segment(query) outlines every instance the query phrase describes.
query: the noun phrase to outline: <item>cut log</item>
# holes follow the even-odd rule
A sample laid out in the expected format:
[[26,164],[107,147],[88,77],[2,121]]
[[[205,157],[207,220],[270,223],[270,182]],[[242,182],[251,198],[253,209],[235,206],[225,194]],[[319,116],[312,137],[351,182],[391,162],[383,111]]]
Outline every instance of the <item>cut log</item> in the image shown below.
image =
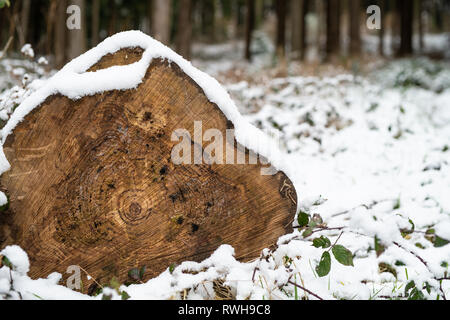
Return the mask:
[[[246,261],[259,257],[262,249],[274,245],[280,236],[290,232],[296,211],[296,192],[290,180],[281,171],[274,175],[261,175],[262,164],[222,164],[175,165],[171,159],[171,153],[177,142],[172,140],[172,133],[180,127],[194,133],[194,121],[202,121],[203,131],[214,128],[224,133],[233,126],[216,104],[210,102],[201,88],[176,64],[160,59],[153,59],[142,82],[137,89],[105,92],[75,100],[59,95],[50,96],[24,118],[7,138],[2,148],[12,168],[1,176],[1,187],[9,199],[9,208],[0,214],[0,247],[18,243],[29,255],[31,266],[30,277],[46,277],[49,273],[57,271],[64,275],[68,266],[78,265],[99,283],[108,283],[114,276],[121,282],[126,281],[130,270],[144,265],[148,268],[144,278],[154,277],[172,265],[187,261],[202,261],[222,244],[234,246],[237,260]],[[129,48],[105,56],[88,71],[94,71],[112,66],[130,64],[141,59],[143,49]],[[244,153],[248,159],[249,151],[235,142],[224,140],[224,147],[234,149],[236,158]],[[192,141],[193,149],[206,147]]]

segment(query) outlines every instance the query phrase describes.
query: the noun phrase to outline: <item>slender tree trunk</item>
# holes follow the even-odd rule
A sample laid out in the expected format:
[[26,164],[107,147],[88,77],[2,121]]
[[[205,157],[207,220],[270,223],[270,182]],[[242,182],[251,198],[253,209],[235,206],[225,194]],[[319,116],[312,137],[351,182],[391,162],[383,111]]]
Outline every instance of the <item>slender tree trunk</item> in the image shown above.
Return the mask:
[[286,39],[286,0],[275,0],[276,13],[277,17],[277,27],[276,46],[277,56],[281,59],[285,59]]
[[417,15],[417,25],[419,37],[419,46],[420,52],[423,52],[424,50],[424,31],[422,15],[423,7],[423,0],[416,0],[415,3]]
[[53,51],[54,53],[54,37],[55,23],[57,12],[57,10],[58,0],[51,0],[50,3],[48,10],[47,20],[46,31],[45,42],[46,46],[46,51],[47,55],[50,55]]
[[71,3],[80,7],[81,11],[81,28],[79,29],[68,30],[68,38],[69,42],[68,51],[68,60],[71,60],[78,56],[86,51],[86,31],[85,14],[86,10],[85,9],[85,0],[71,0]]
[[306,16],[308,4],[308,0],[296,0],[291,2],[292,26],[292,30],[291,34],[292,38],[292,49],[294,57],[303,60],[305,56],[306,46]]
[[399,24],[400,17],[399,10],[400,12],[399,5],[399,1],[402,1],[400,0],[391,0],[390,4],[391,10],[391,48],[394,55],[398,50],[399,46],[398,45],[399,41],[398,40],[400,32],[400,22]]
[[23,38],[20,45],[23,46],[28,40],[28,34],[29,22],[30,14],[31,0],[22,0],[21,19],[20,17],[22,36]]
[[100,22],[100,9],[101,1],[99,0],[93,0],[92,7],[92,17],[91,24],[92,22],[91,37],[91,43],[92,47],[96,46],[99,42]]
[[117,6],[115,2],[116,1],[109,1],[110,5],[111,15],[108,28],[108,35],[110,36],[116,33],[117,17]]
[[192,4],[193,6],[192,0],[180,0],[179,6],[178,26],[178,30],[176,42],[177,52],[184,57],[189,60],[190,59],[191,51],[192,26]]
[[339,54],[340,50],[340,0],[327,0],[327,36],[326,47],[327,59]]
[[413,53],[413,45],[412,41],[413,31],[413,2],[410,0],[400,0],[401,16],[401,32],[400,47],[398,52],[399,56],[409,55]]
[[252,36],[255,25],[255,0],[247,0],[247,9],[246,30],[246,36],[245,57],[246,61],[250,61],[252,57],[251,56],[251,44]]
[[384,56],[384,38],[385,18],[385,12],[386,4],[385,0],[379,0],[380,9],[381,13],[381,26],[378,32],[379,38],[379,42],[378,51],[380,56]]
[[171,13],[171,1],[165,0],[154,0],[153,3],[152,28],[153,35],[155,39],[167,45],[170,43],[170,35]]
[[319,56],[324,51],[323,48],[323,37],[326,33],[326,5],[325,0],[316,0],[315,3],[315,8],[316,14],[318,18],[318,24],[316,38],[317,55]]
[[58,2],[56,19],[55,24],[55,64],[58,69],[62,67],[66,62],[66,37],[67,33],[66,20],[66,16],[67,0],[59,0]]
[[349,5],[350,29],[350,54],[354,56],[361,54],[361,43],[360,22],[361,12],[361,0],[350,0]]

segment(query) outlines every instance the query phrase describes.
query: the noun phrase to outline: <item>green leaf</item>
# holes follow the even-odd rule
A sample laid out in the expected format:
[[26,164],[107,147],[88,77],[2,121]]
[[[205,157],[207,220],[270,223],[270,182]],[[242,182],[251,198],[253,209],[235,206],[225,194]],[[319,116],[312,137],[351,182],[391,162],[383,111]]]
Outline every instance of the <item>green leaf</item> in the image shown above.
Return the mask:
[[134,280],[139,280],[140,278],[140,270],[138,268],[135,268],[131,269],[128,273],[129,278],[130,278]]
[[310,218],[308,214],[304,212],[300,211],[298,215],[298,219],[297,220],[300,228],[302,228],[308,225],[309,221],[309,217]]
[[348,249],[343,246],[339,245],[335,245],[332,249],[332,252],[337,261],[343,265],[348,266],[354,266],[353,261],[352,253]]
[[405,290],[405,294],[408,298],[409,294],[409,291],[414,288],[416,287],[415,282],[413,281],[411,281],[406,285]]
[[319,277],[324,277],[328,275],[331,269],[331,257],[329,253],[330,252],[324,252],[321,258],[319,265],[316,267],[316,271]]
[[437,236],[435,237],[434,246],[437,248],[443,247],[450,243],[450,241],[447,240],[439,237],[440,236]]
[[130,299],[130,297],[128,293],[124,291],[123,290],[121,294],[121,298],[122,300],[126,300]]
[[11,269],[13,269],[13,266],[9,259],[5,256],[3,256],[1,261],[1,265],[8,267]]
[[411,293],[408,299],[409,300],[425,300],[424,294],[419,290],[415,287],[416,288],[412,289]]
[[146,270],[146,266],[145,266],[141,267],[141,268],[139,272],[139,280],[143,280]]
[[331,242],[328,237],[322,236],[319,238],[317,238],[313,240],[313,246],[317,248],[321,248],[325,249],[330,247],[331,246]]
[[172,263],[169,267],[169,271],[171,275],[174,271],[176,266],[177,265],[173,263],[173,265]]
[[306,238],[312,235],[313,234],[313,230],[311,228],[307,228],[303,233],[302,235],[305,239]]

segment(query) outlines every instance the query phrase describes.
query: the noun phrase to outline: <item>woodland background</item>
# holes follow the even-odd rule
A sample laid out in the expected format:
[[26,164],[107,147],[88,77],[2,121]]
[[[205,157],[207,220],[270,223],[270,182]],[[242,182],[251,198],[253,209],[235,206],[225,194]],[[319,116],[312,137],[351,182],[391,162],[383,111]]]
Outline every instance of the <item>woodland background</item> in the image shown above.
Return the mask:
[[[402,56],[414,54],[426,54],[435,58],[443,58],[445,53],[427,47],[423,35],[450,32],[450,0],[378,0],[374,1],[352,0],[152,0],[70,0],[12,0],[9,6],[0,10],[0,46],[4,46],[12,36],[13,42],[10,50],[17,52],[25,43],[30,43],[36,52],[49,57],[52,65],[59,68],[67,62],[116,32],[133,29],[141,30],[170,46],[186,58],[191,58],[193,43],[216,44],[239,39],[246,43],[242,51],[242,59],[251,60],[253,52],[251,44],[255,39],[255,30],[265,30],[276,49],[277,63],[283,63],[285,59],[303,59],[316,60],[320,63],[328,60],[357,57],[366,54],[364,39],[368,35],[379,40],[371,54],[382,56]],[[82,29],[69,31],[66,25],[66,8],[72,4],[78,5],[82,12]],[[381,30],[369,30],[366,26],[367,14],[365,9],[374,4],[380,6],[381,13]],[[450,36],[444,49],[450,51]]]

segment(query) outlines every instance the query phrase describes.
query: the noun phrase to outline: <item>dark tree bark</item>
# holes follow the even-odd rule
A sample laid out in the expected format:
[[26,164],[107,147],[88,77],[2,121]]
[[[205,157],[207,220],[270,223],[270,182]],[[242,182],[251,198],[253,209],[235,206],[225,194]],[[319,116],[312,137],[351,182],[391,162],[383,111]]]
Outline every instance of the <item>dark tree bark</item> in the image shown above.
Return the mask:
[[66,24],[66,16],[67,0],[59,0],[58,2],[56,19],[55,24],[55,64],[58,69],[62,67],[66,62],[66,34],[67,29]]
[[412,39],[413,33],[413,1],[409,0],[400,0],[399,5],[400,3],[401,24],[400,47],[398,53],[399,56],[409,55],[413,53],[413,43]]
[[361,13],[361,0],[351,0],[347,3],[349,3],[350,30],[350,55],[359,55],[361,52],[361,40],[360,25],[361,19],[360,21]]
[[247,4],[247,9],[246,30],[246,37],[245,56],[246,61],[250,61],[252,57],[251,54],[251,44],[252,36],[255,25],[255,0],[246,0]]
[[328,0],[326,3],[327,9],[327,13],[326,34],[327,32],[326,49],[327,59],[331,57],[331,56],[335,56],[339,54],[340,50],[340,0]]
[[47,55],[51,55],[54,51],[55,44],[54,41],[55,37],[54,33],[55,29],[55,23],[56,19],[57,11],[58,0],[51,0],[47,11],[47,21],[46,26],[45,41],[46,53]]
[[308,7],[308,0],[296,0],[291,2],[292,28],[292,34],[291,32],[292,40],[292,49],[294,58],[298,58],[303,60],[305,56],[306,46],[306,15]]
[[23,0],[22,3],[21,14],[20,18],[21,28],[21,41],[20,45],[23,46],[28,40],[28,33],[30,16],[31,0]]
[[286,4],[287,0],[275,0],[275,4],[277,19],[277,25],[276,46],[277,56],[283,60],[285,56],[286,40]]
[[391,0],[391,2],[389,2],[390,6],[391,14],[391,48],[394,55],[397,51],[398,53],[399,45],[399,41],[398,39],[400,35],[400,10],[399,6],[400,6],[399,0]]
[[178,25],[178,29],[176,43],[177,50],[180,55],[189,60],[191,56],[191,51],[192,29],[192,13],[193,5],[192,0],[180,0],[179,7]]
[[416,0],[415,3],[417,18],[417,24],[419,36],[419,44],[420,52],[423,52],[424,48],[424,34],[422,14],[423,8],[423,0]]
[[91,28],[92,26],[91,33],[91,45],[92,47],[96,46],[99,42],[100,22],[100,0],[93,0],[92,5],[92,13]]

